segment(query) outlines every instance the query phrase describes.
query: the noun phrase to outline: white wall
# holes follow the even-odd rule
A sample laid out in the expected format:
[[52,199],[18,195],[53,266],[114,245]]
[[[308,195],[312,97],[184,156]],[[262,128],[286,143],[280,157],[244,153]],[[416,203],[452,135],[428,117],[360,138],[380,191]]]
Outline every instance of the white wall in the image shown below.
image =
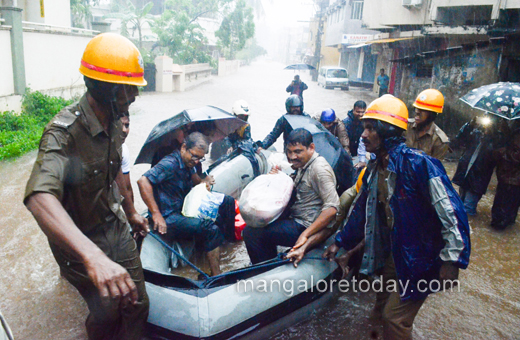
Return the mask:
[[[44,24],[46,19],[41,17],[40,4],[40,0],[26,0],[24,1],[18,1],[18,7],[23,9],[22,15],[23,17],[22,21],[27,21]],[[45,2],[44,3],[44,9],[47,13],[46,9]]]
[[24,32],[24,44],[25,66],[26,80],[27,86],[34,90],[45,90],[78,86],[83,85],[83,78],[79,71],[80,62],[84,50],[91,37],[87,37],[71,35],[29,32]]
[[18,0],[18,6],[23,9],[23,20],[38,23],[50,25],[70,27],[71,23],[70,0],[43,0],[44,8],[44,18],[41,17],[41,13],[40,0]]
[[429,10],[427,0],[423,0],[422,6],[418,8],[412,7],[412,8],[402,6],[402,0],[364,0],[363,16],[362,20],[368,29],[376,29],[388,27],[395,25],[416,25],[431,24],[432,22],[429,18],[427,11]]
[[11,50],[10,39],[10,30],[0,29],[0,97],[10,95],[14,93],[13,73],[12,64]]
[[70,0],[44,0],[45,12],[45,24],[60,26],[71,27],[71,21]]

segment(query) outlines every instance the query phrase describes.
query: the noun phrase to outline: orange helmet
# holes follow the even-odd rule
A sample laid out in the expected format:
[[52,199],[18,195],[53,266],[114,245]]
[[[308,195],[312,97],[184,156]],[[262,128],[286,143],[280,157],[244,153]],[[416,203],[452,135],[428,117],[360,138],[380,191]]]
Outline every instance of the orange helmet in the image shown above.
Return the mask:
[[389,94],[386,94],[370,103],[364,115],[361,119],[374,119],[386,122],[402,129],[407,130],[408,120],[408,111],[406,105],[399,99]]
[[120,35],[113,33],[104,33],[96,36],[89,42],[84,52],[79,70],[81,74],[89,78],[105,82],[119,84],[125,84],[139,86],[146,86],[147,82],[144,78],[144,67],[143,60],[139,51],[135,45],[128,39]]
[[444,104],[444,97],[441,92],[435,89],[426,89],[419,94],[413,104],[413,106],[419,109],[436,112],[437,113],[442,113]]

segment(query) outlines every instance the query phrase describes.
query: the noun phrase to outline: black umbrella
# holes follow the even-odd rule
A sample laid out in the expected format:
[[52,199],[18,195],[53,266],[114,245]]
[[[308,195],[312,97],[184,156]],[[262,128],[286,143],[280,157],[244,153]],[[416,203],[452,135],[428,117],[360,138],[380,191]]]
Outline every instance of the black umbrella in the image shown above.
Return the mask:
[[295,115],[283,115],[293,129],[299,128],[303,128],[309,131],[313,136],[313,141],[316,147],[316,151],[327,160],[333,169],[335,174],[338,185],[338,193],[340,194],[352,186],[354,169],[352,159],[342,146],[337,138],[333,135],[317,121],[309,116]]
[[520,119],[520,83],[506,82],[501,82],[493,84],[487,85],[474,89],[460,99],[472,107],[498,116],[509,120]]
[[162,147],[169,146],[177,139],[178,143],[182,141],[185,134],[197,131],[209,137],[209,143],[222,139],[247,123],[231,114],[219,108],[211,106],[205,106],[200,108],[185,110],[168,119],[161,122],[153,128],[143,146],[136,160],[135,164],[146,163],[151,163],[155,153]]
[[293,64],[285,67],[284,69],[289,70],[313,70],[317,69],[313,66],[308,64],[303,63],[299,63],[297,64]]

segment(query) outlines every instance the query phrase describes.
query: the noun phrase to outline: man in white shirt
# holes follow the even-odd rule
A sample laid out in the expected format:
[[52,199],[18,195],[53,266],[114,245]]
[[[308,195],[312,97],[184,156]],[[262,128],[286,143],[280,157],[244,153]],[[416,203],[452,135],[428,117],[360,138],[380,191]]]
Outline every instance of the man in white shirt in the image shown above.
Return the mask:
[[122,159],[121,170],[123,175],[123,179],[122,183],[118,183],[121,193],[124,198],[131,199],[132,202],[134,202],[133,190],[131,185],[130,178],[130,173],[129,175],[131,164],[130,159],[130,155],[128,147],[125,142],[130,130],[130,121],[129,116],[130,115],[121,117],[123,143],[122,146]]

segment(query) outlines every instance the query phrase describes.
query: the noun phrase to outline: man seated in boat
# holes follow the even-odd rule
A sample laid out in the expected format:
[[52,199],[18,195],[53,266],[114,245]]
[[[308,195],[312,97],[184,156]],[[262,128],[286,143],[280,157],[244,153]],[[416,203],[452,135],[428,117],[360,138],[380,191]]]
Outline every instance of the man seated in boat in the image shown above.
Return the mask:
[[[243,232],[243,237],[245,241],[248,253],[253,264],[259,263],[277,257],[277,245],[292,247],[287,257],[293,260],[295,267],[303,257],[306,251],[325,240],[334,232],[333,228],[339,205],[339,199],[336,189],[336,180],[333,170],[327,161],[315,151],[312,134],[303,128],[299,128],[292,131],[288,136],[285,150],[288,160],[292,164],[292,168],[296,170],[294,180],[296,197],[295,201],[288,209],[288,217],[281,217],[263,228],[256,228],[246,227]],[[271,172],[280,171],[275,168]]]
[[204,135],[198,132],[192,132],[185,140],[179,149],[164,157],[138,180],[138,184],[141,195],[150,212],[154,225],[154,229],[159,231],[165,241],[171,244],[174,239],[190,239],[194,237],[206,250],[212,276],[220,274],[220,247],[229,232],[234,238],[234,201],[232,197],[226,195],[219,209],[219,216],[216,221],[205,219],[186,217],[181,214],[182,207],[186,196],[194,186],[204,181],[208,186],[214,184],[213,176],[207,176],[202,180],[197,176],[193,176],[196,172],[195,168],[203,159],[208,150],[208,143]]

